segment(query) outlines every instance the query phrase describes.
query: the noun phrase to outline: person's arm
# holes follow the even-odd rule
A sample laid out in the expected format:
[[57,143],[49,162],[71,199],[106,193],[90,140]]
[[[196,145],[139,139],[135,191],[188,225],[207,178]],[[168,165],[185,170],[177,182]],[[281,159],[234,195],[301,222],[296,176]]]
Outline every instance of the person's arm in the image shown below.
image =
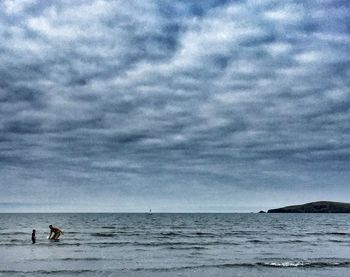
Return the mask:
[[49,233],[48,239],[51,239],[51,236],[53,232],[54,231],[50,230],[50,235]]

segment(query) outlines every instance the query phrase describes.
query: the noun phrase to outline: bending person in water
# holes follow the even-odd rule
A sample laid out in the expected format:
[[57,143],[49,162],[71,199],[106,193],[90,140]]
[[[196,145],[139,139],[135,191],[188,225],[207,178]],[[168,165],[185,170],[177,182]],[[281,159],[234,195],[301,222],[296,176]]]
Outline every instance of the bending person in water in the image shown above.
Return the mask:
[[[49,225],[50,231],[50,233],[48,239],[51,239],[56,240],[60,237],[61,233],[63,236],[64,232],[57,227],[55,227],[51,225]],[[52,238],[51,236],[52,234]]]

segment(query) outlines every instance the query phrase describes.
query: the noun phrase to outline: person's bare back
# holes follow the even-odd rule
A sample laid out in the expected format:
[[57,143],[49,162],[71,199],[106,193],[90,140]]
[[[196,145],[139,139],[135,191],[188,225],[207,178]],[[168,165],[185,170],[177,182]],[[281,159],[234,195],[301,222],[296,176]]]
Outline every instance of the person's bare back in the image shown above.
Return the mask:
[[57,227],[55,227],[51,225],[49,225],[50,231],[50,235],[49,233],[48,239],[54,240],[58,240],[61,234],[64,235],[64,232]]

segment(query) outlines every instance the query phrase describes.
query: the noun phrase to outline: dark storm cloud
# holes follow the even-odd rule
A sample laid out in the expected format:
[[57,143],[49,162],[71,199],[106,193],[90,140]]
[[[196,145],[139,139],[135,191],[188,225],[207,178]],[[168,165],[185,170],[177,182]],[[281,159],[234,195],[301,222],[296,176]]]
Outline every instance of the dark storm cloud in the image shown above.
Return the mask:
[[[23,201],[27,197],[41,202],[48,190],[55,190],[70,209],[75,206],[68,201],[76,202],[76,209],[85,208],[88,201],[95,201],[98,209],[134,210],[159,198],[158,207],[164,207],[166,200],[177,195],[181,198],[186,189],[194,202],[209,203],[206,194],[215,195],[214,204],[230,202],[228,195],[240,206],[249,205],[268,195],[292,187],[318,187],[320,168],[329,168],[328,182],[343,186],[349,176],[344,171],[349,160],[350,109],[350,22],[348,18],[350,7],[347,1],[182,1],[65,1],[18,0],[0,2],[0,13],[0,170],[4,179],[0,185],[4,193],[0,201],[8,203]],[[18,192],[35,187],[28,195]],[[118,195],[120,206],[113,203]],[[300,190],[298,196],[308,192]],[[270,203],[269,197],[262,205]]]

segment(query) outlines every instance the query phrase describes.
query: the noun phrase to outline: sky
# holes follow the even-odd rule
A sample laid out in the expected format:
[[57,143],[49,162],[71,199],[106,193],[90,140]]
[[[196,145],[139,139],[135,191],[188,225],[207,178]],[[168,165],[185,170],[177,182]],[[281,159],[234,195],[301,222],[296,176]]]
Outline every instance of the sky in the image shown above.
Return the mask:
[[2,0],[0,7],[0,212],[144,212],[151,209],[155,212],[254,212],[286,205],[322,200],[350,202],[350,2],[346,0],[234,0],[230,1],[216,0],[105,1],[99,0],[70,1],[26,0]]

